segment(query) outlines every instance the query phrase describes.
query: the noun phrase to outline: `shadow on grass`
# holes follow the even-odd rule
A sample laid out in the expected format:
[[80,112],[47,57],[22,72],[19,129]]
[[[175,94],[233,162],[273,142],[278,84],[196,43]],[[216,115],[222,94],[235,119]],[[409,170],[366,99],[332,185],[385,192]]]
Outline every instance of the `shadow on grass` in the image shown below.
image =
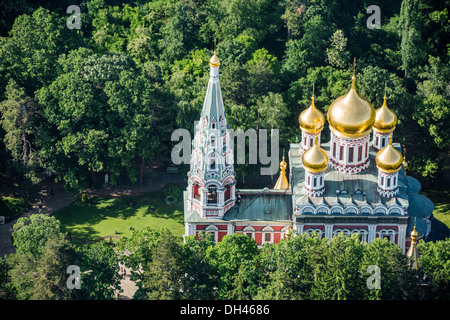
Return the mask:
[[141,225],[140,220],[144,226],[145,218],[147,217],[171,220],[172,226],[173,223],[183,225],[184,220],[183,211],[183,204],[181,196],[173,203],[166,203],[164,194],[160,191],[137,196],[129,196],[110,198],[97,196],[89,198],[87,203],[81,203],[81,201],[77,201],[55,213],[55,217],[61,221],[62,228],[64,232],[69,232],[72,237],[79,241],[96,241],[111,237],[120,236],[125,232],[122,231],[130,232],[135,229],[138,229]]

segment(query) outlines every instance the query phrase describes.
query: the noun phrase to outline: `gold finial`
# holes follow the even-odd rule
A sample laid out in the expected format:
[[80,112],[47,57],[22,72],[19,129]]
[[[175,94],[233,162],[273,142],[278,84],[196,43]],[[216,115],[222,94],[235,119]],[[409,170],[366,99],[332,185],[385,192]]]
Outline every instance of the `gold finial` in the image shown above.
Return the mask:
[[290,239],[290,238],[292,235],[292,229],[290,223],[289,223],[285,232],[285,237],[286,239]]
[[389,145],[393,146],[392,145],[392,131],[389,135]]
[[220,61],[217,55],[216,54],[216,49],[214,44],[214,53],[210,60],[209,61],[210,66],[213,67],[219,67],[220,65]]
[[356,78],[355,74],[356,64],[356,57],[354,57],[354,61],[352,81],[352,89],[355,89],[355,82]]
[[280,163],[280,175],[273,189],[282,190],[289,189],[289,184],[288,180],[286,176],[286,173],[287,163],[285,162],[284,149],[283,147],[283,158],[281,162]]
[[385,81],[385,92],[384,94],[382,107],[383,107],[387,106],[386,102],[387,98],[387,94],[386,96],[387,90],[387,84]]
[[416,216],[415,218],[414,227],[412,233],[411,231],[411,235],[412,245],[415,245],[417,242],[418,233],[416,229]]

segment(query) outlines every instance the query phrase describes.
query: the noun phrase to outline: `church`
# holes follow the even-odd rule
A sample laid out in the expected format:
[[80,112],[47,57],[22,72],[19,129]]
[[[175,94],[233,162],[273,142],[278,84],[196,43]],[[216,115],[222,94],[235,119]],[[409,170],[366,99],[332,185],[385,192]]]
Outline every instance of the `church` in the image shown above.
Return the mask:
[[[349,92],[331,103],[326,116],[315,106],[313,90],[310,106],[299,114],[300,142],[290,144],[287,163],[283,153],[278,180],[274,186],[261,189],[237,189],[234,167],[234,155],[229,126],[226,119],[219,79],[220,60],[215,51],[210,60],[210,76],[203,107],[199,121],[195,127],[187,189],[184,193],[184,208],[185,236],[194,235],[201,231],[213,233],[217,243],[226,235],[241,233],[253,238],[257,244],[276,243],[291,234],[316,233],[321,237],[330,238],[342,232],[348,235],[357,233],[362,241],[369,242],[376,238],[385,238],[397,244],[405,253],[411,246],[411,234],[414,230],[414,240],[435,241],[449,235],[449,229],[432,215],[434,205],[429,199],[419,193],[421,186],[418,180],[405,174],[400,144],[394,142],[393,134],[397,123],[397,116],[387,105],[386,89],[382,106],[377,109],[356,91],[356,77],[353,71]],[[320,135],[327,122],[331,133],[330,142],[321,144]]]

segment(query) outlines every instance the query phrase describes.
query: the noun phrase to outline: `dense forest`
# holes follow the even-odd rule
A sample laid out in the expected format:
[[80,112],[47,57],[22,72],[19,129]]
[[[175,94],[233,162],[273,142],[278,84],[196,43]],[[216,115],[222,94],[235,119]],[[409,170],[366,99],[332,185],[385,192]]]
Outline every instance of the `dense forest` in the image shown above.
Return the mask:
[[[133,1],[111,0],[71,1],[7,0],[0,3],[0,171],[18,184],[22,193],[48,175],[65,183],[67,189],[79,190],[95,182],[97,175],[108,173],[113,184],[124,181],[139,182],[146,166],[170,166],[171,134],[175,128],[192,128],[200,113],[208,79],[208,61],[215,46],[221,61],[221,81],[228,122],[232,128],[280,128],[282,148],[299,139],[298,116],[303,109],[309,106],[313,83],[315,84],[316,106],[325,112],[332,101],[348,91],[355,56],[356,63],[357,90],[377,108],[381,106],[386,82],[388,106],[396,112],[399,120],[393,139],[402,144],[408,172],[426,182],[434,182],[442,176],[448,162],[450,109],[449,63],[450,47],[448,42],[450,1],[416,0],[393,1],[265,0],[185,0]],[[80,7],[81,29],[69,29],[67,24],[70,14],[65,11],[72,4]],[[380,28],[368,28],[367,21],[371,16],[366,10],[371,4],[380,7]],[[236,167],[238,174],[257,172],[251,165]],[[329,140],[329,132],[322,139]]]

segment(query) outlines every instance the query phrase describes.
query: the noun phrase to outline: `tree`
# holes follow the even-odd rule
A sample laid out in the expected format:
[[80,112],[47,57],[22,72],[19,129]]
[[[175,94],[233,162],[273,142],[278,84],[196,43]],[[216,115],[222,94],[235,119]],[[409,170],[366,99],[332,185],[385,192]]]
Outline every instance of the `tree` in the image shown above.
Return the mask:
[[15,295],[14,288],[12,288],[11,283],[11,279],[8,273],[9,273],[10,267],[6,259],[2,258],[0,258],[0,300],[13,300],[16,298]]
[[316,248],[316,250],[310,252],[310,264],[314,265],[314,283],[311,289],[310,294],[312,299],[335,299],[340,300],[361,299],[363,289],[366,283],[362,281],[359,267],[359,263],[363,255],[363,245],[359,238],[358,233],[348,237],[341,233],[332,238],[328,244],[324,243]]
[[208,262],[206,258],[206,252],[208,248],[215,245],[213,236],[211,233],[199,232],[197,236],[193,236],[185,237],[185,242],[182,247],[183,251],[183,265],[185,269],[185,286],[183,290],[184,296],[186,299],[193,300],[204,300],[215,299],[217,295],[216,285],[218,276]]
[[75,252],[72,244],[61,235],[49,237],[42,248],[39,255],[35,256],[30,253],[20,251],[7,257],[7,260],[11,267],[9,274],[11,278],[11,283],[17,292],[16,297],[20,300],[64,300],[71,299],[72,293],[66,284],[68,274],[66,273],[68,266],[76,264]]
[[343,68],[349,64],[350,58],[350,51],[346,50],[347,42],[347,38],[345,38],[343,31],[339,29],[335,31],[330,39],[330,47],[326,49],[327,56],[327,60],[331,66],[338,68]]
[[76,253],[79,262],[78,266],[82,272],[80,282],[81,289],[75,290],[76,298],[86,300],[115,300],[116,298],[115,291],[121,291],[120,282],[122,278],[119,274],[119,260],[114,248],[103,241],[88,245],[84,245],[76,249]]
[[157,81],[153,82],[148,76],[139,69],[129,57],[123,54],[93,54],[91,49],[81,48],[65,56],[61,56],[59,62],[64,73],[48,86],[41,89],[36,93],[39,102],[43,107],[45,117],[48,121],[43,129],[47,132],[48,139],[43,142],[41,153],[46,160],[46,167],[57,175],[57,179],[65,180],[67,189],[82,188],[88,186],[88,176],[91,175],[91,184],[96,184],[96,173],[105,172],[109,174],[111,183],[116,184],[120,175],[126,172],[129,179],[133,182],[137,181],[138,172],[135,167],[140,167],[141,182],[145,160],[152,160],[156,155],[155,151],[159,148],[164,155],[169,153],[168,147],[161,148],[170,138],[171,125],[167,124],[173,116],[172,109],[167,106],[170,100]]
[[182,246],[172,234],[165,232],[160,237],[157,245],[153,248],[152,253],[153,258],[144,268],[142,289],[146,292],[148,299],[153,300],[176,300],[184,298],[184,284],[186,280],[184,266]]
[[303,234],[286,239],[283,239],[277,244],[264,245],[261,254],[260,263],[263,269],[261,278],[263,279],[257,294],[256,299],[273,299],[280,300],[303,299],[309,299],[309,293],[313,284],[313,273],[314,265],[309,263],[309,251],[321,245],[322,240],[316,235],[311,236],[307,234]]
[[42,214],[34,214],[29,217],[20,217],[14,225],[12,235],[13,239],[13,243],[16,249],[16,252],[31,256],[31,257],[36,258],[42,255],[44,249],[47,241],[51,238],[58,238],[62,236],[60,229],[60,222],[53,216],[46,216]]
[[402,64],[401,66],[404,71],[404,78],[406,79],[410,76],[411,70],[414,66],[422,63],[424,58],[424,53],[421,33],[420,4],[420,0],[403,0],[401,5],[399,26],[401,34],[401,44]]
[[218,283],[218,299],[228,299],[234,295],[233,290],[235,282],[235,276],[239,271],[239,269],[244,262],[256,261],[259,252],[256,243],[253,239],[242,234],[232,234],[224,237],[216,246],[207,248],[206,255],[208,262],[219,276]]
[[419,267],[426,276],[427,282],[430,284],[431,292],[429,299],[441,299],[448,300],[450,297],[450,238],[444,241],[428,242],[427,243],[420,241],[418,245],[418,249],[420,253],[419,262]]
[[19,86],[24,88],[26,95],[33,97],[34,92],[42,86],[47,85],[56,78],[59,72],[55,72],[57,59],[59,55],[79,46],[84,42],[83,37],[78,33],[71,30],[66,27],[66,17],[60,17],[55,13],[43,8],[39,8],[30,15],[24,14],[16,18],[12,27],[9,33],[10,37],[0,38],[0,44],[0,87],[2,91],[5,87],[5,82],[12,78],[16,81]]
[[372,243],[368,243],[364,249],[364,255],[361,261],[360,271],[367,278],[373,275],[370,271],[369,266],[376,266],[379,271],[379,288],[367,288],[363,298],[381,300],[397,300],[410,299],[414,291],[416,291],[418,283],[413,272],[409,267],[408,259],[399,246],[385,239],[375,238]]
[[0,124],[3,128],[5,132],[4,141],[6,147],[10,152],[17,174],[19,189],[25,192],[28,188],[27,184],[40,181],[39,173],[40,163],[40,158],[36,149],[36,144],[34,140],[38,138],[39,134],[37,130],[40,110],[35,102],[25,94],[24,89],[19,87],[13,79],[9,80],[6,90],[6,99],[0,103],[0,112],[2,115],[0,119]]
[[144,276],[142,268],[152,262],[153,258],[154,249],[158,244],[161,234],[170,233],[166,228],[159,231],[147,227],[138,230],[134,230],[129,238],[125,237],[122,238],[117,245],[117,251],[119,254],[119,261],[127,267],[131,269],[131,280],[135,281],[139,289],[138,290],[137,295],[146,295],[142,288]]

